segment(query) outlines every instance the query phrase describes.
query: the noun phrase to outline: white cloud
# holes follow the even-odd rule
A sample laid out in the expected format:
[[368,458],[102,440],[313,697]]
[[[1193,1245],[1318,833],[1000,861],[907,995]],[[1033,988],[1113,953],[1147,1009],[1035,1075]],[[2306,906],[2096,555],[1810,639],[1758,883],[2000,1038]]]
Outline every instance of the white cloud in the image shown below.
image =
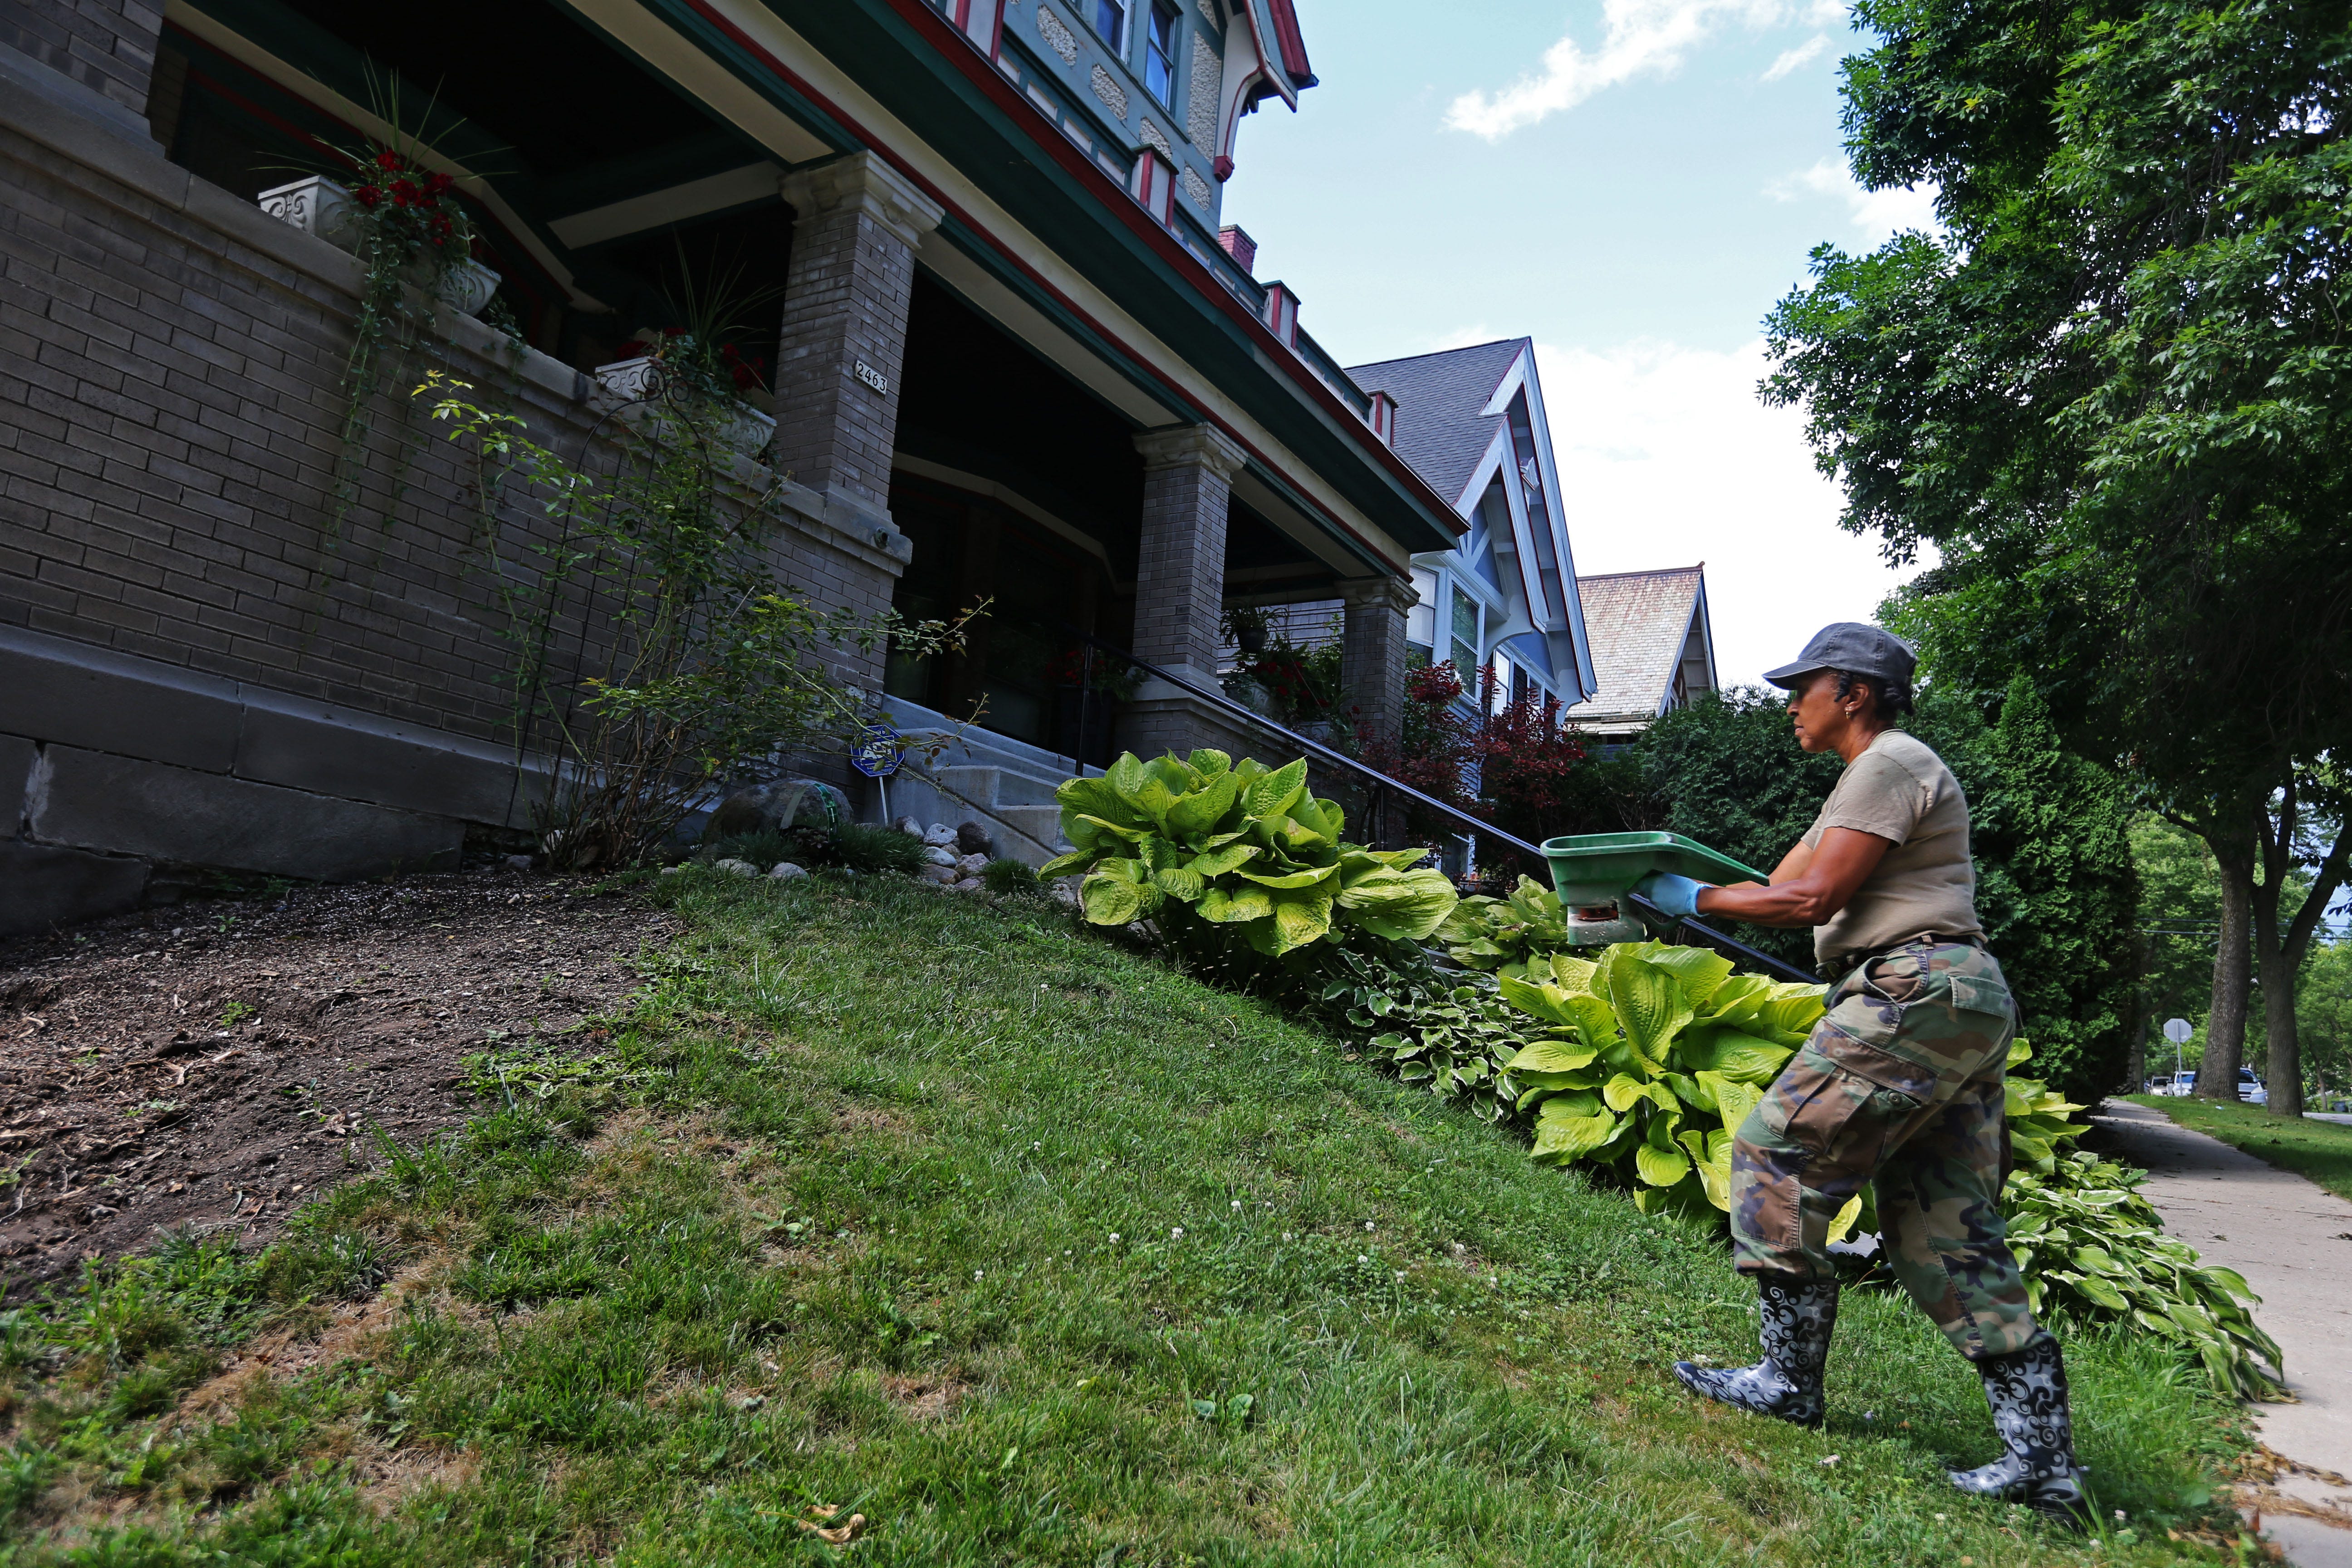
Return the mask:
[[1829,40],[1825,34],[1818,34],[1801,46],[1782,52],[1762,74],[1761,79],[1765,81],[1776,80],[1806,65],[1820,56],[1828,47]]
[[1812,467],[1800,410],[1766,408],[1754,394],[1767,365],[1760,340],[1728,353],[1647,342],[1598,349],[1538,344],[1538,363],[1576,567],[1583,574],[1705,563],[1720,676],[1727,683],[1757,683],[1763,670],[1788,660],[1824,623],[1871,619],[1880,601],[1915,571],[1889,569],[1878,559],[1875,541],[1848,534],[1835,524],[1843,500],[1837,486]]
[[1919,230],[1934,236],[1944,232],[1934,210],[1937,191],[1934,184],[1869,191],[1857,184],[1846,164],[1837,158],[1824,158],[1810,168],[1773,183],[1765,193],[1779,201],[1795,201],[1810,195],[1841,198],[1848,204],[1851,219],[1859,237],[1873,244],[1906,230]]
[[1604,35],[1599,50],[1588,54],[1573,37],[1563,37],[1544,53],[1541,68],[1490,97],[1483,89],[1461,95],[1448,108],[1445,124],[1493,141],[1578,104],[1598,91],[1643,74],[1668,74],[1679,67],[1686,52],[1728,20],[1760,27],[1784,23],[1797,16],[1816,20],[1825,0],[1811,0],[1801,7],[1785,0],[1603,0]]

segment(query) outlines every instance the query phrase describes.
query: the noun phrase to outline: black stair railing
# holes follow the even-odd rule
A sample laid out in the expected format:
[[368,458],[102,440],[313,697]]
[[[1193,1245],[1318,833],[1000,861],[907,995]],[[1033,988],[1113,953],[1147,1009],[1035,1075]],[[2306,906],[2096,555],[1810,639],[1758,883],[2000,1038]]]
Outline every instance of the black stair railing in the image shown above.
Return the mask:
[[[1282,750],[1350,777],[1372,802],[1374,841],[1402,837],[1405,808],[1444,821],[1462,835],[1496,840],[1538,864],[1545,863],[1540,848],[1407,784],[1328,745],[1291,730],[1230,698],[1222,690],[1208,689],[1086,634],[1064,628],[1079,644],[1187,693],[1242,726],[1277,740]],[[1727,956],[1743,968],[1789,981],[1812,984],[1817,977],[1695,919],[1675,919],[1641,896],[1628,893],[1626,901],[1651,930],[1672,930],[1682,944],[1706,947]],[[1085,729],[1085,705],[1091,682],[1081,682],[1081,733]]]

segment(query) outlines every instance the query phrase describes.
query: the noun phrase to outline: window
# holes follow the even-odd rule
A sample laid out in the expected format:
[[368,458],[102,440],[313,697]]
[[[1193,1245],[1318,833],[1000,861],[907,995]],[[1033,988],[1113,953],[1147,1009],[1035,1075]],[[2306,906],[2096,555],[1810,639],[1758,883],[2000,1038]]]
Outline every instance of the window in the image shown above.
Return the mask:
[[1488,711],[1499,715],[1515,696],[1524,689],[1525,675],[1508,658],[1497,651],[1490,661],[1495,669],[1496,680],[1486,698]]
[[1124,55],[1126,47],[1125,31],[1128,12],[1126,0],[1093,0],[1093,23],[1097,31],[1115,54]]
[[1146,45],[1145,82],[1152,96],[1165,106],[1172,103],[1178,12],[1163,0],[1154,0],[1149,15]]
[[1451,588],[1451,646],[1447,655],[1463,682],[1465,692],[1475,701],[1479,664],[1479,630],[1480,610],[1477,602],[1457,585]]

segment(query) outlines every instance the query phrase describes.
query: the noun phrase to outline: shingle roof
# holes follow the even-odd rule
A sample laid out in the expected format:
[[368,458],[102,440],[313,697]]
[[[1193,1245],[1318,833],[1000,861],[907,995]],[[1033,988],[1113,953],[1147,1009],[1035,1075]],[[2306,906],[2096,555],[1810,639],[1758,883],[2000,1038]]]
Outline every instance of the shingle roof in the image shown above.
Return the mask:
[[1703,566],[1578,577],[1586,627],[1600,687],[1592,697],[1567,710],[1570,721],[1584,724],[1614,720],[1647,721],[1656,716],[1668,695],[1688,636],[1703,582]]
[[1487,450],[1504,416],[1481,416],[1496,386],[1531,340],[1520,338],[1349,368],[1347,373],[1364,391],[1385,391],[1398,402],[1396,449],[1437,491],[1450,500],[1458,497],[1478,458]]

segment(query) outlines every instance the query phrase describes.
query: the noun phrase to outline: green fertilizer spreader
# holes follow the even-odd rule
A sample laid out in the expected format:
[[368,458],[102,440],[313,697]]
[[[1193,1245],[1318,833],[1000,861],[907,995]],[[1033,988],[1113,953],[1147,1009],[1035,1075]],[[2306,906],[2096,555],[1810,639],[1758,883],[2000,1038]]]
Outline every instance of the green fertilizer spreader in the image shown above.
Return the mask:
[[1622,941],[1639,941],[1654,933],[1622,902],[1635,883],[1653,872],[1664,871],[1714,883],[1766,882],[1768,876],[1682,836],[1663,831],[1560,836],[1540,846],[1567,919],[1568,940],[1571,945],[1602,945]]

